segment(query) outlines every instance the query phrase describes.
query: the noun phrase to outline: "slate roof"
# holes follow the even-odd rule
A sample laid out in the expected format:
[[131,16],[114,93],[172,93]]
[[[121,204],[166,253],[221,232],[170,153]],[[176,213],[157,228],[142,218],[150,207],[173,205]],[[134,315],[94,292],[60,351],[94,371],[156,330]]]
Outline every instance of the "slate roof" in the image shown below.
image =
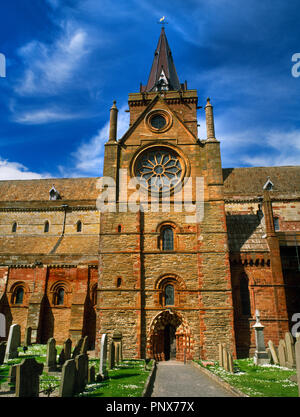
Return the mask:
[[277,198],[283,197],[298,198],[300,197],[300,166],[282,166],[280,167],[262,167],[240,168],[227,168],[223,169],[224,189],[225,198],[237,198],[249,196],[249,197],[262,196],[263,194],[263,188],[269,177],[274,185],[271,196]]
[[15,202],[20,201],[49,201],[49,192],[53,185],[60,194],[61,200],[56,201],[69,200],[96,200],[99,194],[99,190],[96,188],[98,177],[94,178],[60,178],[25,180],[16,180],[0,181],[0,201],[4,202],[13,201]]

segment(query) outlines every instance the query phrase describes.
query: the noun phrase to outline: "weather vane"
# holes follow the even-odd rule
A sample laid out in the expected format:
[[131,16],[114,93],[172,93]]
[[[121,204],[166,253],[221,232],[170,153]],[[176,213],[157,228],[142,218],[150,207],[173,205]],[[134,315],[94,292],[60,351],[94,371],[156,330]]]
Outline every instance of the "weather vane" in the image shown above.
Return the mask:
[[162,18],[161,17],[157,23],[162,25],[163,28],[165,24],[168,24],[168,21],[167,23],[165,19],[167,18],[164,16]]

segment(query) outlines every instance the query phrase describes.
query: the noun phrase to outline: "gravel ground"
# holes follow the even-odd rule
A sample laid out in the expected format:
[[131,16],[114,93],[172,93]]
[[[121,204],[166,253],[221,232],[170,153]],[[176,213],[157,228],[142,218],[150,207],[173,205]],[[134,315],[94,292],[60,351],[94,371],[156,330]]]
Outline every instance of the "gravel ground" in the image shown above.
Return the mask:
[[157,363],[156,379],[155,380],[153,390],[151,397],[234,397],[231,393],[210,378],[198,369],[189,364],[185,364],[181,362],[171,361],[166,361]]

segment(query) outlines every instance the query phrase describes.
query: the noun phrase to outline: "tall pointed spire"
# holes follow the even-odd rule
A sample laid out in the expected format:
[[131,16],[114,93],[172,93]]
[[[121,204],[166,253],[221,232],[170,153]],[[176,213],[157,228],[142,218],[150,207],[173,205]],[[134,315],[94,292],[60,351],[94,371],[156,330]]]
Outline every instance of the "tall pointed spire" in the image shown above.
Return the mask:
[[162,27],[160,36],[157,47],[155,53],[153,62],[149,77],[148,82],[146,86],[141,89],[145,91],[175,90],[184,89],[184,86],[180,84],[179,80],[173,60],[172,55],[166,36],[165,32],[164,27]]

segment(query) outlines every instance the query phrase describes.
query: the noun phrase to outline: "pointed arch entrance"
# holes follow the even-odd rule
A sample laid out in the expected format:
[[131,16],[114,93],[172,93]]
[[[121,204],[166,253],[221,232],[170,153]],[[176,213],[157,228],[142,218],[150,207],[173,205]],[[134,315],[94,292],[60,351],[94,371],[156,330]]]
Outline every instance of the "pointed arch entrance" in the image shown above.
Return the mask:
[[192,349],[193,343],[190,328],[181,314],[170,309],[163,311],[154,317],[150,326],[149,336],[147,340],[147,346],[148,356],[158,361],[174,359],[181,361],[184,361],[184,354],[188,360],[193,358],[193,353]]

